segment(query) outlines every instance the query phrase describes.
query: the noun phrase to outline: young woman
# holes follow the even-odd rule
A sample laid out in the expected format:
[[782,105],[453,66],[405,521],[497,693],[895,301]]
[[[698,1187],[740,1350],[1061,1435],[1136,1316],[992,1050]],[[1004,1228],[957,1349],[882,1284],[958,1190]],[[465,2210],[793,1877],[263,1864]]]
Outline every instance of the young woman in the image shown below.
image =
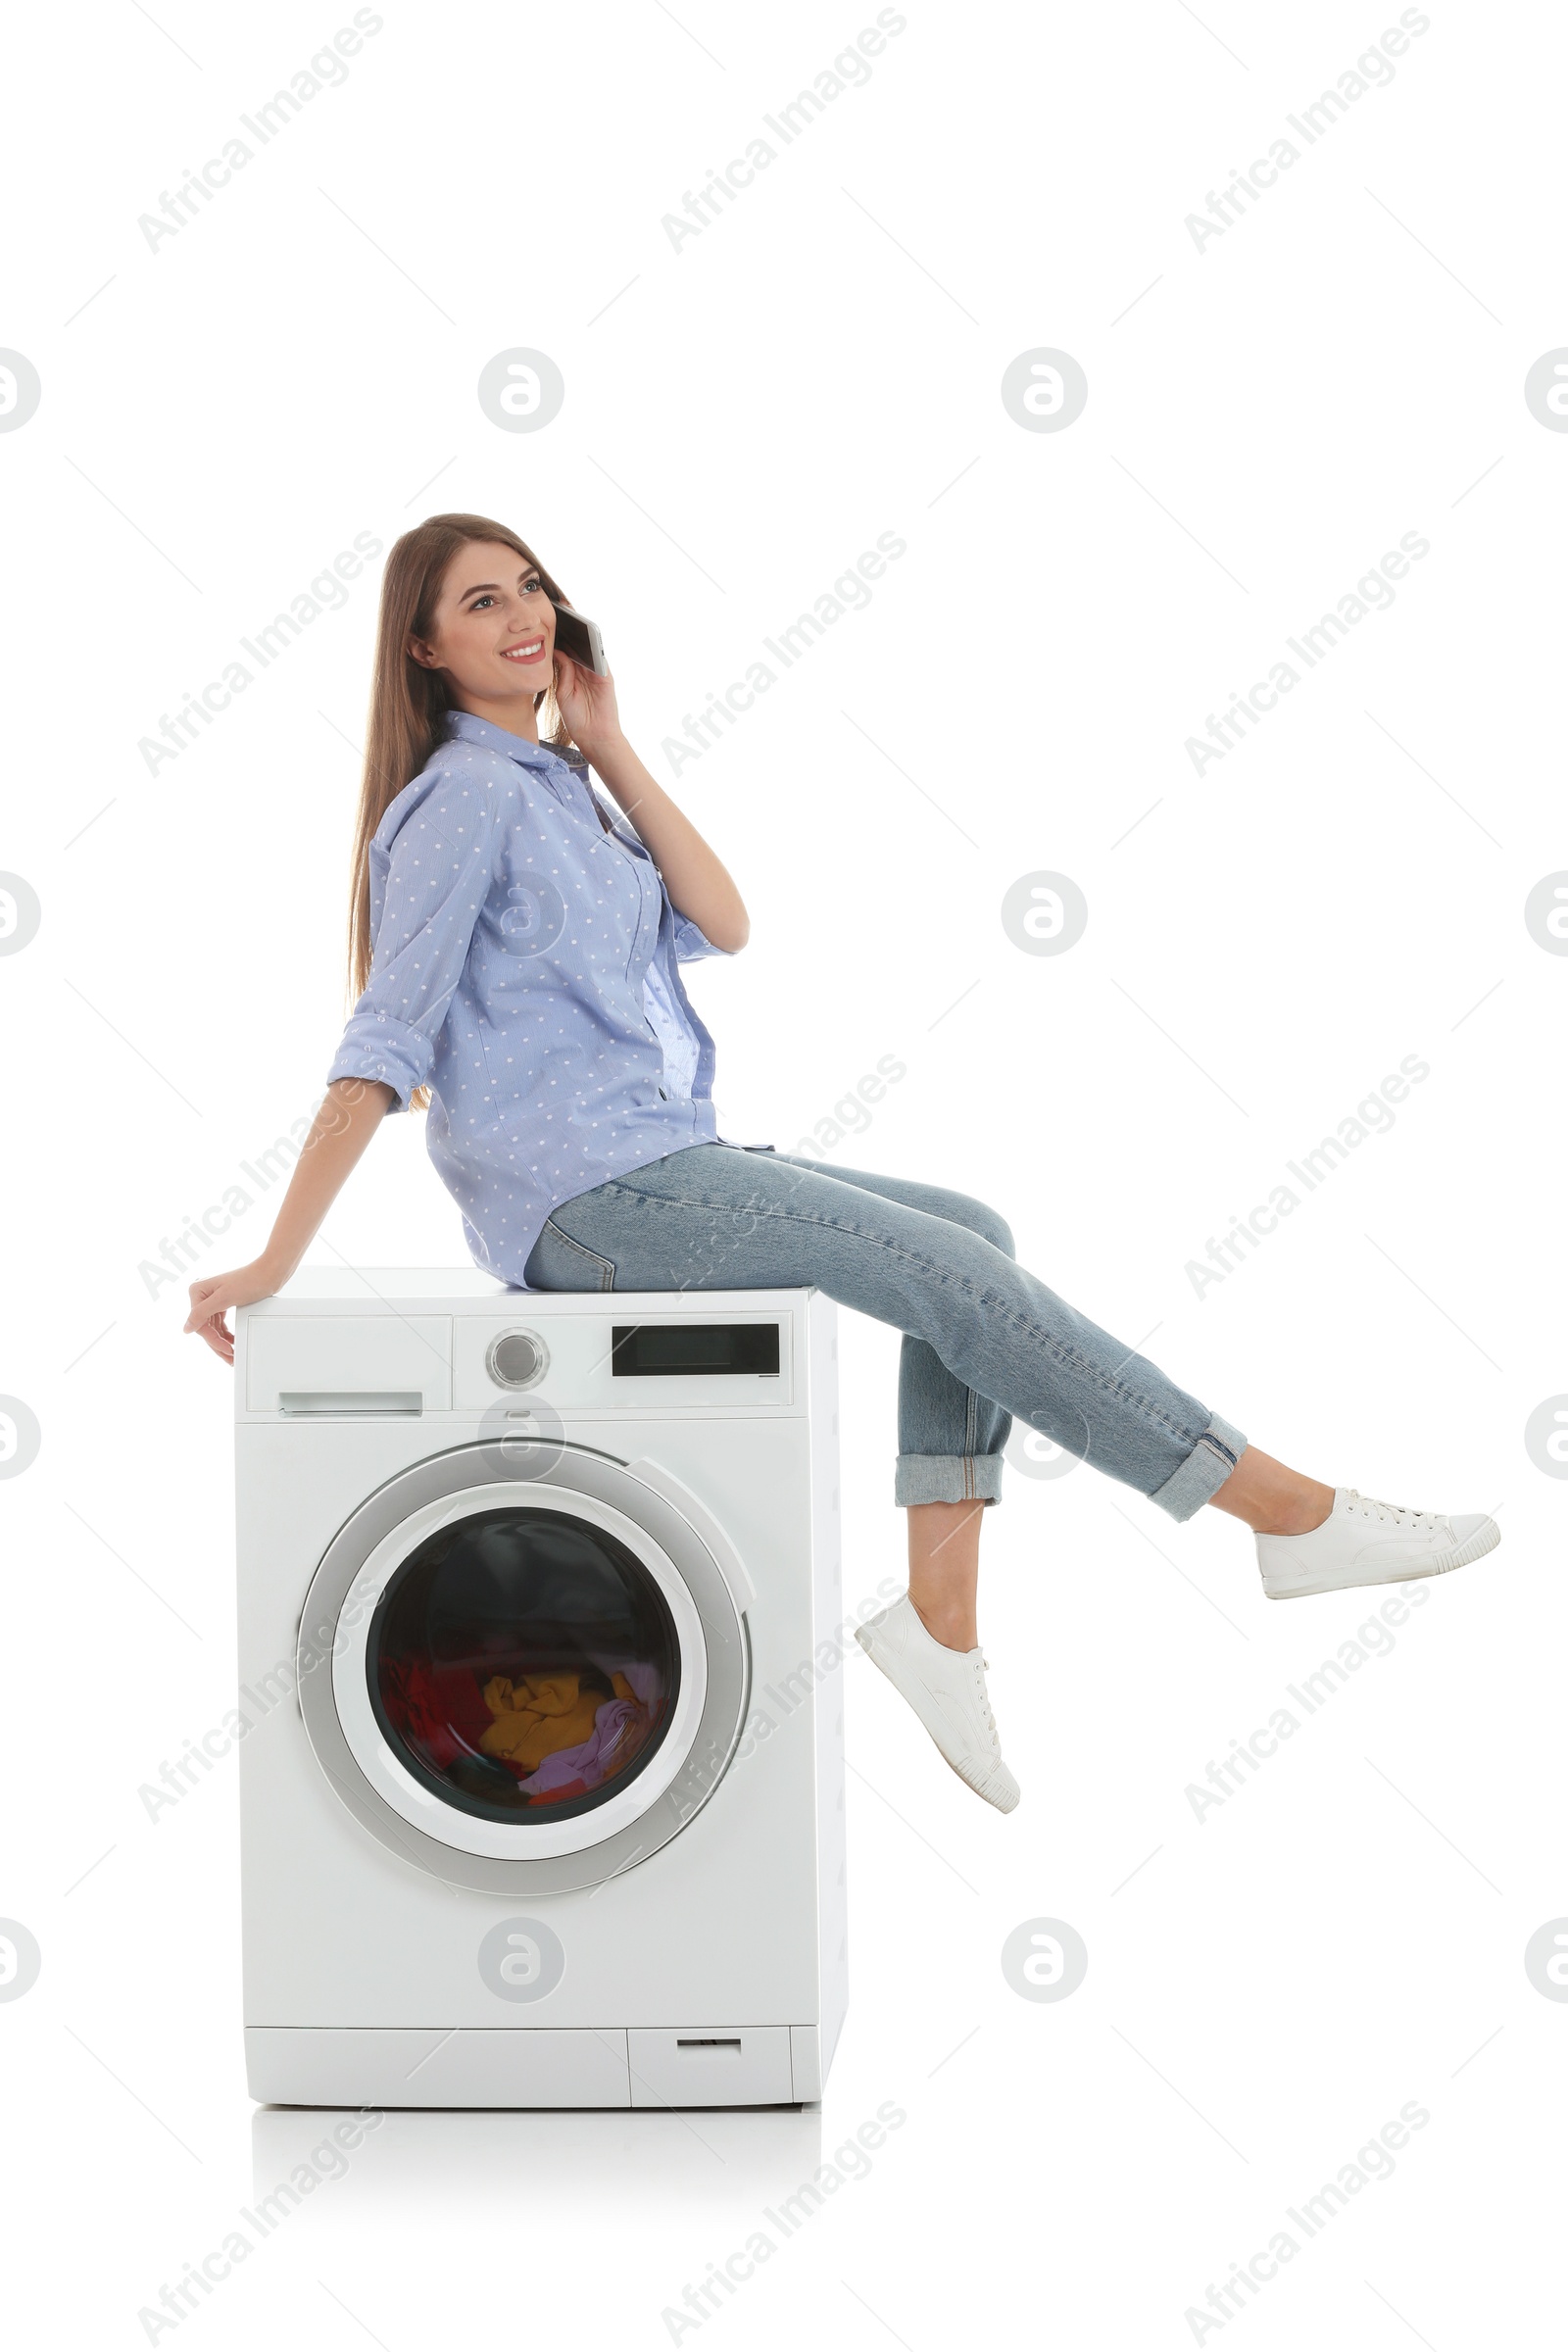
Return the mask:
[[[286,1283],[386,1112],[428,1104],[428,1152],[463,1212],[465,1239],[477,1264],[520,1289],[643,1291],[816,1286],[833,1298],[903,1331],[895,1501],[907,1509],[909,1592],[857,1635],[970,1788],[1004,1812],[1018,1802],[991,1716],[974,1617],[983,1507],[1000,1499],[1002,1453],[1014,1415],[1183,1521],[1209,1503],[1254,1530],[1265,1593],[1278,1598],[1430,1576],[1477,1560],[1500,1541],[1491,1518],[1415,1513],[1290,1470],[1016,1264],[1006,1222],[979,1200],[906,1178],[874,1176],[719,1138],[711,1097],[715,1051],[680,981],[681,962],[745,947],[749,918],[727,869],[642,763],[622,731],[613,685],[556,650],[560,586],[514,531],[480,516],[435,515],[395,544],[385,573],[354,874],[351,969],[357,1002],[328,1075],[327,1091],[261,1257],[236,1271],[194,1282],[187,1328],[232,1363],[226,1312]],[[588,780],[591,767],[622,812],[618,820]]]

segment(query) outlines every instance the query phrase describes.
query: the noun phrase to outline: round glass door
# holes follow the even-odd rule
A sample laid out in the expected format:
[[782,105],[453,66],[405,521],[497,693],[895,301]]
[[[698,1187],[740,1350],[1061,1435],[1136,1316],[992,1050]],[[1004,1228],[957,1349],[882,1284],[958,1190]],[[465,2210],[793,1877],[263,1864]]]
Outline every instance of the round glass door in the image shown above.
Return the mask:
[[680,1643],[665,1594],[637,1554],[610,1529],[562,1508],[542,1508],[522,1499],[457,1518],[421,1540],[387,1582],[369,1626],[364,1662],[369,1701],[381,1734],[405,1772],[449,1806],[489,1823],[560,1822],[596,1811],[626,1790],[656,1757],[674,1716],[681,1681]]
[[727,1771],[744,1720],[750,1672],[747,1628],[725,1535],[699,1500],[654,1462],[626,1465],[588,1449],[477,1442],[413,1463],[370,1494],[334,1536],[308,1588],[297,1633],[297,1690],[306,1736],[334,1794],[391,1852],[452,1884],[524,1895],[593,1886],[656,1853],[694,1819]]

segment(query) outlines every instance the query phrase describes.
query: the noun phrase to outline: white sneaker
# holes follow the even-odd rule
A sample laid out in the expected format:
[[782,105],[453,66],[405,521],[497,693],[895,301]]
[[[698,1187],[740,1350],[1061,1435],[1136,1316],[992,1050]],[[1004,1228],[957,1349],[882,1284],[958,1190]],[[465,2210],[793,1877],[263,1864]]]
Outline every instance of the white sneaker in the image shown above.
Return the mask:
[[981,1648],[960,1652],[935,1641],[906,1594],[856,1630],[856,1640],[909,1704],[953,1769],[979,1795],[1004,1812],[1010,1812],[1019,1801],[1019,1787],[1003,1762],[996,1725],[989,1702]]
[[1298,1536],[1257,1535],[1256,1546],[1265,1593],[1270,1598],[1294,1597],[1348,1588],[1408,1581],[1444,1573],[1479,1559],[1498,1544],[1501,1533],[1486,1514],[1451,1516],[1407,1509],[1339,1488],[1329,1516],[1318,1528]]

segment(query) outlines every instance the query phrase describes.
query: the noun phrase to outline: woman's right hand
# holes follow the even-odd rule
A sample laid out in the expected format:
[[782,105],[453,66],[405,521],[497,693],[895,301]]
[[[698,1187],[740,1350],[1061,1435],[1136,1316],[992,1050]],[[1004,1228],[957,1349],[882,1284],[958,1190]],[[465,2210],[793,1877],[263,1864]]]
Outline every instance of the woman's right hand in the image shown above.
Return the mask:
[[200,1336],[227,1364],[233,1364],[234,1340],[224,1318],[227,1309],[248,1304],[272,1295],[286,1277],[260,1259],[233,1271],[201,1279],[190,1286],[191,1310],[183,1331]]

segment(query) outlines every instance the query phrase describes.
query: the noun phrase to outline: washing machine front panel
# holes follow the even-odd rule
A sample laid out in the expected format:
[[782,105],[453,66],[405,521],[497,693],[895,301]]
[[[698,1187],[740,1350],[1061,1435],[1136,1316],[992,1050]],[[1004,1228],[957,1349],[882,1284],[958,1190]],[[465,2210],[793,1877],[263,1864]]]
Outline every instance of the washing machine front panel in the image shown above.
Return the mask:
[[650,1533],[623,1512],[582,1493],[496,1483],[422,1506],[379,1543],[356,1578],[339,1613],[332,1654],[333,1694],[339,1721],[361,1773],[406,1822],[461,1851],[522,1860],[585,1850],[637,1820],[671,1784],[689,1755],[707,1696],[707,1652],[701,1617],[680,1570]]
[[341,1800],[383,1844],[446,1882],[495,1891],[539,1892],[593,1886],[659,1850],[694,1817],[726,1769],[745,1712],[750,1659],[743,1611],[712,1549],[675,1501],[611,1458],[569,1445],[508,1441],[461,1446],[395,1475],[353,1515],[328,1547],[308,1592],[297,1639],[300,1711],[317,1760]]

